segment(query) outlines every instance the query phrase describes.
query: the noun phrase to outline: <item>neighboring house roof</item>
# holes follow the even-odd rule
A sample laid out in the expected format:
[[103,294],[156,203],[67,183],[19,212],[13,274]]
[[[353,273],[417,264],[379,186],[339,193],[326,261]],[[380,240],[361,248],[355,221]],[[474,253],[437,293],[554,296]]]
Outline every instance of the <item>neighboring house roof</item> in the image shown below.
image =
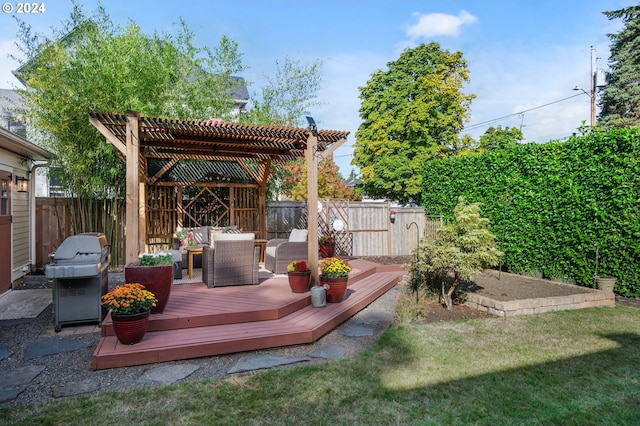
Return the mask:
[[52,153],[25,139],[3,128],[0,128],[0,147],[34,161],[45,161],[50,159],[54,156]]
[[230,94],[236,103],[239,110],[243,110],[249,100],[249,93],[244,78],[236,76],[231,76],[232,81],[235,83],[234,87],[230,90]]
[[14,133],[24,137],[26,134],[26,128],[24,123],[16,113],[15,110],[24,107],[24,101],[17,91],[8,89],[0,89],[0,126]]

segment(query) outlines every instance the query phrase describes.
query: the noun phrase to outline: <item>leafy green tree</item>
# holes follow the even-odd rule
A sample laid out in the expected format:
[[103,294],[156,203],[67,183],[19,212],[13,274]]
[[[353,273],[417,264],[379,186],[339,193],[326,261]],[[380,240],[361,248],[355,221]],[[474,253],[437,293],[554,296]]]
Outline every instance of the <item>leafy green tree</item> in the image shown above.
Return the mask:
[[267,83],[254,97],[253,106],[248,112],[242,116],[242,121],[255,124],[278,125],[295,127],[302,125],[303,115],[309,115],[311,107],[319,105],[316,97],[320,88],[321,80],[322,61],[316,61],[309,65],[306,65],[287,57],[282,65],[276,60],[276,73],[274,77],[266,76]]
[[[357,195],[353,189],[347,186],[343,178],[339,172],[339,168],[335,163],[332,158],[328,158],[321,161],[318,167],[318,196],[321,198],[334,198],[347,199],[357,201],[361,200],[361,196]],[[292,200],[306,200],[307,196],[307,168],[304,160],[299,160],[294,162],[290,162],[284,170],[285,172],[283,177],[282,192]]]
[[421,168],[425,161],[448,156],[456,146],[463,123],[469,116],[469,107],[474,95],[464,95],[461,91],[462,87],[468,80],[469,73],[461,52],[451,53],[433,42],[405,50],[396,61],[389,62],[387,71],[378,70],[371,77],[365,86],[360,88],[360,115],[363,121],[356,133],[353,164],[360,167],[365,192],[374,197],[384,197],[405,202],[417,195],[421,189]]
[[[241,115],[240,120],[245,123],[295,127],[305,125],[303,116],[310,114],[309,110],[314,106],[318,105],[317,94],[320,88],[322,64],[319,60],[307,65],[287,57],[282,64],[276,60],[276,73],[273,77],[265,76],[267,84],[254,94],[252,106],[246,113]],[[280,166],[274,166],[274,177],[269,183],[267,190],[272,200],[280,193],[293,199],[300,199],[292,194],[292,189],[305,190],[304,195],[301,199],[306,199],[306,180],[303,186],[299,182],[301,170],[306,172],[304,160],[291,161],[283,168],[275,169]]]
[[137,110],[144,114],[167,115],[188,118],[226,117],[232,109],[233,101],[228,92],[238,82],[230,76],[243,69],[236,44],[224,36],[216,49],[201,48],[194,45],[194,36],[182,21],[177,36],[155,34],[151,36],[142,34],[139,27],[132,23],[122,29],[114,27],[102,6],[89,18],[78,4],[74,4],[73,12],[51,39],[33,33],[29,25],[20,20],[19,45],[26,58],[17,74],[27,88],[18,90],[25,100],[24,114],[30,127],[38,132],[36,139],[56,154],[56,164],[61,180],[70,191],[80,197],[111,198],[121,196],[124,190],[124,167],[112,148],[89,122],[86,111],[90,108],[108,111]]
[[479,138],[479,151],[482,152],[491,151],[499,149],[505,149],[512,148],[523,139],[523,133],[516,127],[506,127],[504,130],[501,126],[493,127],[494,126],[488,128],[486,132]]
[[489,220],[480,216],[480,203],[466,204],[463,197],[459,197],[458,203],[454,209],[454,222],[444,225],[440,239],[423,239],[420,244],[410,266],[409,271],[411,281],[415,283],[422,282],[441,285],[441,289],[447,308],[452,309],[452,296],[461,282],[471,280],[475,274],[481,273],[486,267],[497,265],[503,253],[496,248],[495,237],[488,228]]
[[599,116],[599,124],[606,127],[617,127],[640,126],[640,54],[640,5],[603,13],[610,19],[623,19],[624,27],[619,33],[609,35],[612,41],[610,48],[611,54],[609,61],[611,71],[608,77],[607,84],[603,90],[599,101],[601,109]]

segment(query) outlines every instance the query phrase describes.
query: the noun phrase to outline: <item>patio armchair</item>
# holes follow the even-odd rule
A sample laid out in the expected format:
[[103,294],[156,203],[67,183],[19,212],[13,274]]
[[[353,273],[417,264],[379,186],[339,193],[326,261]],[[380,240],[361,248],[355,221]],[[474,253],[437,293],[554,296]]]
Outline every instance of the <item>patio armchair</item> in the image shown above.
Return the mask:
[[307,261],[308,253],[307,230],[293,229],[288,239],[272,239],[267,242],[265,250],[265,269],[277,274],[282,274],[287,272],[287,267],[289,263],[295,260],[302,260]]
[[213,247],[207,245],[203,249],[203,257],[202,272],[203,282],[210,288],[222,286],[245,285],[254,285],[258,284],[259,259],[260,247],[255,245],[254,234],[250,233],[243,234],[216,234],[213,239]]

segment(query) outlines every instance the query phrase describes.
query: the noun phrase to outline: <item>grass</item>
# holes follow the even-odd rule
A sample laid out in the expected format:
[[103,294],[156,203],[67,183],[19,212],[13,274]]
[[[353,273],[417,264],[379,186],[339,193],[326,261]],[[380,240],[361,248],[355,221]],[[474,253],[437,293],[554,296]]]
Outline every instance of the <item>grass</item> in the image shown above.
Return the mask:
[[120,393],[108,393],[63,399],[39,406],[18,406],[0,410],[0,424],[33,424],[98,425],[102,424],[175,425],[215,424],[220,425],[419,425],[464,424],[485,425],[508,424],[529,425],[640,424],[640,310],[620,306],[613,308],[596,308],[517,317],[391,326],[375,345],[357,357],[315,365],[271,370],[223,379],[144,388]]

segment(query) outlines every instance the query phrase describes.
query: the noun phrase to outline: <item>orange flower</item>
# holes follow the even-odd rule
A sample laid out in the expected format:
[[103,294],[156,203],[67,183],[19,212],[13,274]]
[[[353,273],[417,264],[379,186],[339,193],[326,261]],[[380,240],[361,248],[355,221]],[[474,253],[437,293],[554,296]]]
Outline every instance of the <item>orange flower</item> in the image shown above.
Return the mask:
[[112,313],[119,315],[132,314],[144,312],[150,309],[155,305],[157,301],[154,294],[145,289],[144,286],[138,283],[130,283],[118,286],[103,296],[101,305],[111,309]]

